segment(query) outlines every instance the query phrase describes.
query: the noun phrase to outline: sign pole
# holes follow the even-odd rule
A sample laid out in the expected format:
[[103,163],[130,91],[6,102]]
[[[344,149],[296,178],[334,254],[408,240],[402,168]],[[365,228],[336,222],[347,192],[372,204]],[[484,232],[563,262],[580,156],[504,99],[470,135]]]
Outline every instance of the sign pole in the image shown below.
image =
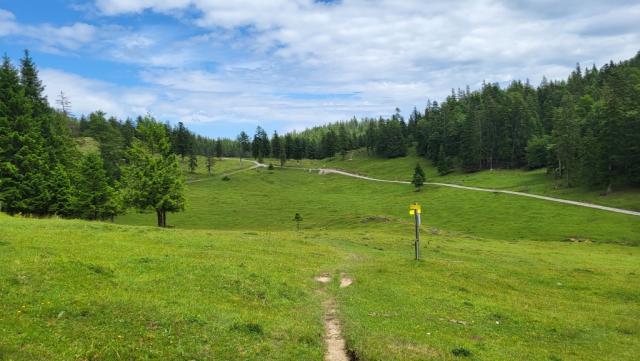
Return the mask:
[[419,230],[421,219],[420,212],[415,212],[415,258],[416,260],[420,260],[420,234]]
[[410,205],[409,210],[410,215],[414,215],[415,225],[415,239],[414,243],[415,251],[415,259],[420,261],[420,235],[419,231],[421,223],[421,206],[417,202],[412,205]]

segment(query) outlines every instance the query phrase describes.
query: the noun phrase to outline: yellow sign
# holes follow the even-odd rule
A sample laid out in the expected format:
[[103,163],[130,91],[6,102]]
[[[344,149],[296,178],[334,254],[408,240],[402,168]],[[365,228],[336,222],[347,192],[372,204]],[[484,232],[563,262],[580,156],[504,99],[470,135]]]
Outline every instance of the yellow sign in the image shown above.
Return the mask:
[[421,214],[421,207],[419,204],[415,203],[415,204],[410,205],[409,210],[409,214],[411,215],[415,215],[416,211],[419,214]]

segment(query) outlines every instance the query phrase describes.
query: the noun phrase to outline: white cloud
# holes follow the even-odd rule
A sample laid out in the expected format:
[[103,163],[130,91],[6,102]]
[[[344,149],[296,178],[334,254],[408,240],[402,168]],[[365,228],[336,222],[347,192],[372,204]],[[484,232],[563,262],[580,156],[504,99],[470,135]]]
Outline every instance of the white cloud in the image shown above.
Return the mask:
[[97,33],[97,29],[93,26],[89,24],[78,22],[71,25],[63,26],[56,26],[49,24],[30,25],[18,23],[13,13],[0,8],[0,37],[7,36],[15,36],[33,42],[42,50],[52,52],[58,52],[62,50],[75,50],[93,41]]
[[88,114],[94,111],[101,110],[111,115],[121,118],[125,118],[134,114],[143,114],[147,112],[155,100],[155,96],[144,90],[125,88],[106,82],[82,77],[78,75],[54,69],[46,68],[40,70],[40,76],[45,86],[45,94],[54,108],[61,91],[71,102],[72,112],[77,115]]
[[[514,79],[530,79],[535,84],[545,75],[550,79],[565,78],[577,61],[588,65],[629,58],[638,51],[640,6],[636,1],[615,0],[605,3],[598,1],[549,1],[464,0],[460,1],[382,0],[347,0],[325,3],[308,0],[138,0],[96,0],[94,9],[103,16],[99,25],[76,23],[64,26],[19,24],[11,13],[0,10],[0,36],[22,33],[45,49],[67,51],[133,66],[141,85],[134,91],[116,85],[49,70],[50,79],[60,86],[74,84],[76,94],[69,94],[76,105],[76,112],[101,109],[120,116],[150,111],[165,119],[199,122],[210,121],[283,121],[289,128],[358,116],[389,115],[396,106],[408,112],[413,106],[424,107],[427,99],[440,100],[454,88],[479,87],[483,80],[506,83]],[[109,19],[125,14],[136,14],[136,19],[143,19],[146,10],[178,19],[165,24],[108,25]]]
[[8,35],[17,32],[18,27],[15,21],[15,16],[11,12],[1,9],[0,10],[0,36]]

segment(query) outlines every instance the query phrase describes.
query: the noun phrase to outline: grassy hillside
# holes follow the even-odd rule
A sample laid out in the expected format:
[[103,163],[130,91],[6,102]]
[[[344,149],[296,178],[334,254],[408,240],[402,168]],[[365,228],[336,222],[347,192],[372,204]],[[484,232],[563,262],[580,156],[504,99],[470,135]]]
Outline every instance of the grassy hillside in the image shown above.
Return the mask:
[[[400,238],[412,236],[407,230],[412,221],[407,212],[408,205],[417,200],[424,205],[424,223],[435,232],[439,230],[487,238],[504,239],[553,240],[584,239],[608,242],[640,244],[640,224],[637,217],[509,195],[468,191],[427,185],[422,192],[416,193],[410,185],[377,183],[336,175],[322,175],[294,169],[274,170],[258,169],[235,174],[227,182],[215,177],[188,185],[186,212],[168,215],[169,224],[181,228],[203,228],[242,230],[294,230],[293,216],[298,211],[303,217],[302,229],[317,230],[342,230],[351,232],[357,229],[369,229],[396,232]],[[118,223],[138,225],[155,225],[155,215],[131,213],[117,218]]]
[[[232,174],[229,181],[222,181],[220,174],[251,166],[249,161],[219,160],[213,176],[207,176],[202,165],[187,185],[187,211],[168,215],[174,230],[143,226],[155,224],[154,214],[131,213],[117,218],[120,225],[94,222],[29,219],[0,215],[0,334],[0,359],[17,360],[127,360],[134,359],[263,360],[322,360],[324,351],[323,300],[335,298],[348,349],[360,360],[454,360],[466,357],[476,360],[634,360],[640,351],[640,325],[635,321],[640,311],[640,224],[638,217],[520,197],[431,186],[416,194],[411,185],[380,183],[295,169],[255,169]],[[423,204],[423,261],[413,261],[413,225],[406,208],[415,200]],[[322,293],[314,275],[328,274],[333,279]],[[355,281],[349,288],[339,288],[339,275],[345,273]],[[300,232],[295,231],[293,216],[298,211],[304,218]],[[387,162],[408,165],[415,160],[407,158]],[[376,169],[376,162],[362,159],[361,164]]]
[[213,158],[213,165],[211,169],[211,176],[209,176],[206,166],[206,157],[202,156],[197,156],[197,165],[195,172],[191,173],[189,166],[189,160],[186,156],[184,159],[180,159],[180,165],[186,177],[187,181],[191,181],[213,177],[218,177],[218,178],[224,174],[251,167],[255,164],[249,160],[243,159],[244,160],[236,159],[225,159]]
[[602,189],[588,189],[584,187],[564,188],[553,177],[546,174],[546,170],[542,169],[529,171],[523,170],[488,170],[472,173],[454,172],[444,176],[439,176],[434,166],[427,160],[415,155],[415,151],[410,150],[410,156],[392,159],[381,159],[368,156],[364,150],[358,150],[350,153],[344,160],[339,157],[322,160],[313,160],[291,161],[286,164],[293,167],[324,168],[336,168],[383,179],[396,180],[410,180],[416,163],[420,163],[426,173],[427,181],[448,183],[489,188],[519,191],[581,201],[633,210],[640,210],[640,189],[615,188],[613,193],[604,196]]
[[19,219],[0,215],[0,303],[4,312],[0,322],[0,359],[23,360],[52,359],[122,360],[141,359],[216,359],[265,360],[320,359],[323,351],[320,301],[314,290],[312,275],[329,268],[329,261],[339,260],[341,256],[334,248],[321,242],[311,245],[308,240],[284,233],[268,237],[264,233],[189,231],[179,231],[75,221]]
[[[423,261],[413,262],[409,227],[400,227],[390,232],[356,220],[352,229],[291,232],[184,230],[125,226],[77,221],[21,219],[0,215],[0,303],[4,311],[0,321],[0,358],[13,360],[62,359],[126,360],[137,359],[322,360],[322,298],[335,296],[348,348],[362,360],[453,360],[463,351],[478,360],[633,360],[640,351],[640,325],[635,321],[640,309],[639,290],[640,248],[605,243],[509,241],[476,238],[444,232],[427,236],[431,244],[423,248]],[[324,273],[334,276],[326,295],[320,294],[312,276]],[[337,277],[343,271],[355,280],[349,288],[338,288]],[[256,223],[263,214],[251,216]]]

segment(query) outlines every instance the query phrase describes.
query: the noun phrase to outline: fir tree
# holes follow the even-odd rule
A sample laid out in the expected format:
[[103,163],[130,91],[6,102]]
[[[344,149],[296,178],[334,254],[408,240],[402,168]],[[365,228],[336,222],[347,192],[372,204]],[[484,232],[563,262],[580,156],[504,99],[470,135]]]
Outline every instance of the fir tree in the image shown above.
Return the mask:
[[189,162],[188,166],[189,166],[190,173],[194,174],[196,170],[198,165],[197,160],[197,158],[192,152],[189,156]]
[[95,153],[90,153],[84,157],[79,166],[79,178],[77,181],[77,193],[75,206],[74,206],[76,214],[85,219],[96,220],[111,218],[113,215],[111,204],[114,196],[114,190],[110,187],[101,157]]
[[222,140],[219,138],[218,138],[215,144],[215,150],[216,156],[219,160],[220,159],[223,157],[223,147]]
[[154,156],[145,145],[139,142],[135,142],[130,152],[130,164],[125,170],[125,182],[127,189],[127,197],[128,205],[133,207],[142,212],[152,210],[156,212],[158,226],[167,227],[167,212],[174,212],[183,211],[185,202],[184,191],[184,180],[176,156],[172,154],[166,154],[162,156]]
[[417,191],[419,191],[424,184],[426,177],[424,172],[422,168],[418,162],[414,170],[414,174],[412,180],[412,185],[413,183]]
[[211,176],[212,172],[212,169],[214,165],[214,160],[212,156],[211,155],[207,155],[206,162],[207,171],[209,176]]
[[239,154],[241,160],[250,150],[251,148],[250,140],[249,142],[249,136],[243,131],[241,131],[237,138],[237,142],[239,143]]

